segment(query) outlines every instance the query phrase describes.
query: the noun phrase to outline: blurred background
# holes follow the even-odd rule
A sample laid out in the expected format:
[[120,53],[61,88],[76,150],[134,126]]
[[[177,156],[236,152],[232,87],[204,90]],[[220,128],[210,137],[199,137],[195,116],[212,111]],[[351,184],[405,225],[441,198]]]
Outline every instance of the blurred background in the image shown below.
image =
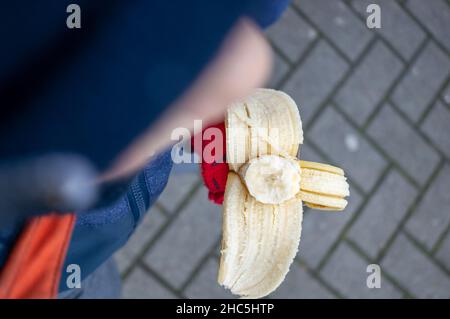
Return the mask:
[[[292,96],[299,106],[303,122],[305,142],[301,150],[301,159],[331,163],[344,168],[351,184],[351,196],[347,210],[337,213],[306,210],[299,252],[284,283],[268,298],[450,298],[450,2],[443,0],[353,0],[295,0],[281,19],[266,32],[276,57],[274,71],[268,86],[285,91]],[[123,298],[232,298],[231,294],[219,286],[216,281],[221,233],[221,207],[209,202],[195,165],[177,165],[174,169],[167,188],[126,246],[115,255],[124,281]],[[369,29],[366,25],[366,8],[371,2],[381,6],[381,29]],[[378,264],[381,268],[381,289],[369,289],[366,285],[368,264]]]

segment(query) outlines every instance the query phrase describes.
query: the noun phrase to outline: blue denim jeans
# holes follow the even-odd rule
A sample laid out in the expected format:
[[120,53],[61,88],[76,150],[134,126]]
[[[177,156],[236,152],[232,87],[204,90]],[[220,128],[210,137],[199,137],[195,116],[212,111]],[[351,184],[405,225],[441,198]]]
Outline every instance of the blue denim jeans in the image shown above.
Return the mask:
[[154,158],[133,180],[124,194],[112,203],[104,207],[97,208],[83,212],[77,212],[77,219],[63,269],[59,288],[60,292],[67,290],[66,279],[72,273],[65,271],[71,263],[80,266],[82,279],[84,280],[126,243],[150,208],[164,189],[171,171],[173,163],[169,149]]

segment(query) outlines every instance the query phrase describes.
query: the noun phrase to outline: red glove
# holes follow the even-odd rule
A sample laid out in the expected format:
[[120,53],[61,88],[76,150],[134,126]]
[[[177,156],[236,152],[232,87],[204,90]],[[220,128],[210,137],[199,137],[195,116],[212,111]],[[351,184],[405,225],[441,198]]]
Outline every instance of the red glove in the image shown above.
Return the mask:
[[[191,149],[195,151],[202,159],[200,166],[201,168],[201,173],[205,185],[209,191],[208,198],[215,203],[221,205],[224,199],[224,195],[228,172],[229,170],[228,165],[226,162],[226,148],[225,129],[224,122],[216,125],[212,125],[206,128],[201,132],[201,136],[193,136],[191,140]],[[204,158],[204,150],[206,146],[217,138],[215,135],[211,140],[207,140],[203,139],[204,133],[209,128],[219,128],[222,132],[223,158],[221,164],[215,161],[211,163],[207,163]],[[197,146],[194,140],[202,138],[201,147]]]

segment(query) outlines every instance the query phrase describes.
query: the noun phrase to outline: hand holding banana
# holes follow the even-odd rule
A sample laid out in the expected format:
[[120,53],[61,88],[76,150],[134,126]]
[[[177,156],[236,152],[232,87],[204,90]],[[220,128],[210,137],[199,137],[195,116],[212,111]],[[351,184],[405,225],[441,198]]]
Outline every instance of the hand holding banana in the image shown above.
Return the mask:
[[268,89],[256,89],[252,95],[231,105],[228,109],[225,122],[226,132],[226,157],[230,170],[227,179],[224,200],[223,233],[218,282],[235,294],[249,298],[258,298],[266,296],[277,288],[284,279],[297,252],[301,234],[301,226],[303,215],[303,202],[311,208],[325,210],[343,210],[348,202],[343,198],[349,195],[349,188],[342,169],[329,165],[299,160],[297,156],[303,137],[302,125],[297,105],[288,95],[282,92]]

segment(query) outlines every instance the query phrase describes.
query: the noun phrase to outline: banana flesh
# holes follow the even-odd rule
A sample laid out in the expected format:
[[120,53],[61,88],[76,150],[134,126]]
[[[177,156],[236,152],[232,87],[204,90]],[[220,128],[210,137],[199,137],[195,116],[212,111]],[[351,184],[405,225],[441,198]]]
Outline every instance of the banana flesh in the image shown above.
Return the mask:
[[220,284],[231,290],[232,293],[248,298],[260,298],[274,291],[283,280],[297,252],[298,246],[300,240],[303,209],[301,200],[294,199],[281,205],[267,205],[259,202],[246,192],[238,174],[230,172],[228,177],[224,203],[223,228],[223,236],[218,280]]
[[234,103],[228,109],[225,121],[227,161],[230,166],[224,199],[223,232],[218,282],[233,293],[245,298],[261,298],[273,292],[283,281],[297,253],[300,240],[303,215],[303,202],[311,208],[323,210],[343,210],[347,204],[345,197],[349,195],[349,187],[342,169],[326,164],[298,160],[299,148],[303,141],[302,123],[297,105],[286,93],[270,89],[256,89],[252,95]]
[[300,192],[297,196],[304,201],[308,207],[316,209],[337,211],[342,210],[346,207],[347,203],[346,197],[350,195],[349,188],[346,178],[342,169],[330,165],[312,162],[302,161],[298,161],[301,168],[301,179]]
[[226,155],[227,161],[231,170],[238,172],[240,167],[251,159],[263,155],[282,155],[286,157],[296,157],[299,147],[303,142],[303,134],[300,117],[297,106],[293,100],[286,94],[282,92],[269,89],[256,89],[255,93],[241,101],[233,103],[228,109],[225,121],[226,133]]
[[341,169],[336,167],[324,164],[302,161],[291,158],[287,159],[280,156],[270,155],[264,155],[250,160],[239,169],[239,174],[249,193],[258,201],[264,204],[280,204],[297,196],[300,199],[304,201],[307,206],[325,210],[342,210],[346,207],[347,202],[344,198],[349,195],[349,188],[344,175]]
[[264,204],[280,204],[288,200],[293,199],[300,190],[300,184],[301,174],[300,167],[295,160],[289,159],[274,155],[264,155],[252,159],[240,168],[239,172],[246,186],[249,193],[258,201]]

